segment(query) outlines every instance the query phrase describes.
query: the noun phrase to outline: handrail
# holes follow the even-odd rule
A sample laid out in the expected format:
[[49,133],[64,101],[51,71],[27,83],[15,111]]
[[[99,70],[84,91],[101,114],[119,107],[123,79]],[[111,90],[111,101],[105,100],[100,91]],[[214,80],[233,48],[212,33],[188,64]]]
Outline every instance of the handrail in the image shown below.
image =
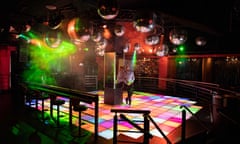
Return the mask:
[[[226,101],[227,103],[229,98],[230,99],[240,100],[240,92],[238,91],[233,91],[233,90],[222,87],[218,84],[203,82],[187,80],[182,80],[169,78],[151,77],[146,77],[136,76],[136,80],[134,84],[136,92],[137,91],[144,91],[148,92],[159,93],[167,95],[172,95],[182,97],[189,98],[196,101],[198,105],[205,106],[203,107],[209,108],[210,122],[214,123],[216,119],[214,119],[215,111],[214,112],[215,107],[214,103],[216,100],[216,96],[220,98],[221,101],[220,106],[225,107]],[[211,128],[210,125],[206,125],[196,114],[193,114],[186,106],[186,110],[188,110],[193,116],[195,118],[199,121],[203,128],[205,128],[208,132]],[[227,118],[231,122],[235,124],[238,122],[236,120],[231,118],[220,111],[218,111],[221,115]],[[184,120],[181,122],[183,122],[182,133],[182,138],[184,141],[185,135]],[[184,113],[183,116],[184,118]]]
[[[149,132],[149,121],[152,122],[157,129],[163,137],[166,140],[167,144],[171,144],[171,141],[169,139],[163,132],[151,117],[149,114],[150,114],[150,111],[148,110],[144,110],[126,109],[113,109],[115,108],[111,109],[111,112],[115,112],[114,119],[114,134],[113,143],[116,143],[117,141],[117,113],[121,113],[120,115],[120,119],[121,118],[129,123],[141,132],[144,133],[144,144],[148,143],[148,139],[151,138],[152,138],[152,136]],[[132,121],[130,120],[124,115],[122,113],[130,113],[143,114],[144,118],[144,128],[139,127],[139,126]]]
[[209,131],[210,129],[205,125],[207,124],[204,124],[202,120],[195,114],[185,105],[181,105],[180,108],[183,108],[187,110],[192,116],[198,120],[203,127]]
[[[140,80],[143,79],[148,80],[146,79],[152,80],[154,79],[160,81],[171,82],[176,84],[180,84],[191,87],[207,91],[212,92],[212,90],[218,91],[218,90],[220,87],[220,85],[218,84],[203,82],[195,81],[187,80],[183,80],[168,78],[152,77],[136,77],[136,80]],[[157,90],[157,87],[156,88]]]
[[[51,91],[56,93],[57,92],[67,96],[72,96],[76,97],[77,96],[80,100],[88,103],[97,102],[98,100],[98,95],[96,94],[80,91],[67,88],[51,85],[45,85],[34,83],[28,83],[28,87],[29,86],[42,90],[49,91],[47,92]],[[83,96],[85,97],[80,97]]]
[[152,118],[153,117],[148,116],[148,117],[150,120],[154,125],[163,137],[166,141],[168,143],[166,144],[171,144],[171,141],[169,139],[159,127],[156,123]]
[[[113,135],[113,144],[117,144],[117,131],[122,131],[117,129],[118,113],[121,113],[120,115],[120,116],[122,119],[122,120],[126,121],[137,129],[141,132],[144,133],[143,143],[145,144],[149,144],[149,138],[153,137],[152,136],[149,132],[149,120],[147,118],[148,114],[149,116],[150,111],[148,110],[143,110],[127,109],[118,109],[112,108],[111,111],[115,113],[114,117],[114,121],[112,122],[114,122]],[[129,113],[143,114],[144,120],[143,119],[144,127],[144,128],[139,127],[139,126],[132,121],[130,120],[124,115],[122,113]],[[120,141],[123,142],[127,142],[125,141]]]
[[93,108],[95,109],[94,118],[94,139],[96,142],[98,139],[98,131],[99,107],[99,99],[98,94],[96,94],[74,90],[57,86],[49,85],[44,85],[36,83],[25,83],[28,87],[33,89],[37,89],[41,91],[49,93],[58,94],[64,97],[66,97],[70,99],[69,114],[69,121],[70,127],[72,124],[72,100],[73,98],[83,102],[90,103],[94,103],[95,107]]
[[[141,132],[145,134],[143,135],[145,135],[149,138],[152,138],[153,136],[153,135],[149,133],[149,130],[145,130],[145,129],[140,127],[140,126],[136,124],[128,118],[123,114],[118,115],[121,116],[119,117],[126,121],[137,129]],[[144,118],[146,116],[148,116],[144,114]]]
[[208,133],[210,129],[202,122],[200,118],[196,115],[185,105],[181,105],[180,108],[183,108],[182,113],[182,127],[181,138],[181,142],[184,143],[185,143],[186,138],[185,133],[186,135],[186,110],[195,118],[199,121],[197,122],[200,122],[201,126],[203,126],[207,131]]
[[[170,82],[178,84],[182,84],[188,86],[195,87],[193,88],[198,88],[204,90],[211,91],[209,92],[216,91],[220,91],[228,93],[237,94],[239,94],[239,92],[234,91],[223,88],[218,84],[207,82],[195,81],[189,80],[185,80],[169,78],[152,77],[146,77],[136,76],[136,81],[141,80],[156,80],[161,81]],[[155,88],[158,89],[159,89],[158,85],[155,85]],[[137,85],[137,83],[134,84]],[[152,84],[151,86],[153,86]]]
[[200,104],[205,106],[206,105],[212,107],[213,99],[214,99],[214,95],[218,95],[222,97],[221,98],[225,99],[227,95],[227,97],[235,98],[240,99],[240,92],[235,91],[223,88],[218,84],[211,83],[207,82],[203,82],[187,80],[182,80],[169,78],[151,77],[143,77],[137,76],[134,84],[135,88],[135,90],[141,91],[145,91],[164,94],[169,95],[180,96],[191,98],[197,101],[199,105]]
[[145,114],[146,115],[150,114],[150,111],[148,110],[134,109],[119,109],[113,108],[112,107],[111,112],[117,113],[121,112],[122,113],[135,113],[140,114],[138,113],[142,114]]

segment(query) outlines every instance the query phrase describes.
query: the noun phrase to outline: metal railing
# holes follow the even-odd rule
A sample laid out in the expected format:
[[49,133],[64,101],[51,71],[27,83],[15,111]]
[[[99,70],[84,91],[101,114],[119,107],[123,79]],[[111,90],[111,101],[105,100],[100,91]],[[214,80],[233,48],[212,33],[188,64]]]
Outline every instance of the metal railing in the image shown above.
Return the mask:
[[65,97],[70,99],[69,106],[69,126],[72,126],[72,113],[73,99],[78,100],[81,102],[89,103],[90,104],[94,103],[94,112],[93,116],[94,120],[94,139],[97,143],[98,139],[98,130],[99,122],[98,124],[99,118],[99,98],[98,94],[94,94],[82,91],[75,90],[67,88],[51,85],[45,85],[34,83],[26,83],[22,85],[26,85],[29,89],[37,90],[43,92],[60,95],[61,97]]
[[[166,78],[146,77],[136,77],[136,80],[134,84],[136,92],[137,91],[142,91],[158,93],[180,97],[189,98],[197,102],[196,104],[200,105],[206,108],[208,108],[209,112],[210,119],[210,123],[212,123],[216,122],[216,119],[214,119],[216,114],[217,113],[223,116],[227,119],[234,124],[238,126],[240,125],[240,122],[223,113],[220,112],[223,112],[218,110],[221,109],[225,109],[229,107],[233,104],[228,101],[240,101],[240,93],[237,91],[230,90],[220,86],[219,84],[210,83],[206,82],[193,81],[189,80],[183,80]],[[183,124],[182,122],[183,127],[182,132],[182,141],[186,140],[185,139],[185,127],[184,125],[186,120],[185,117],[184,113],[186,113],[185,109],[186,110],[194,117],[199,121],[202,127],[209,131],[210,128],[207,127],[202,121],[202,120],[189,110],[186,106],[182,106],[182,108],[184,108],[182,112]]]
[[[171,144],[171,142],[168,138],[155,122],[151,117],[149,114],[150,114],[150,111],[148,110],[143,110],[125,109],[111,109],[111,112],[114,112],[114,119],[113,140],[113,144],[117,144],[117,142],[128,143],[137,143],[135,142],[131,141],[118,140],[117,135],[118,135],[117,132],[124,132],[139,133],[143,133],[143,144],[149,144],[149,139],[153,137],[150,132],[149,130],[150,128],[150,122],[152,122],[159,132],[163,137],[166,140],[167,144]],[[132,125],[132,126],[138,130],[139,131],[129,131],[118,129],[118,121],[125,121]],[[143,115],[143,120],[131,120],[124,115],[124,113],[128,113],[141,114]],[[138,123],[143,123],[143,128],[138,125]],[[118,115],[121,118],[119,119],[118,120]],[[138,143],[140,143],[141,142],[137,142]],[[117,114],[120,113],[119,115]]]
[[134,84],[135,90],[140,91],[144,91],[158,93],[169,95],[173,95],[174,96],[191,98],[193,100],[197,101],[198,104],[205,105],[212,105],[213,101],[214,95],[219,95],[223,100],[225,97],[230,95],[231,97],[240,98],[240,94],[239,92],[230,90],[223,88],[218,84],[203,82],[187,80],[183,80],[167,78],[149,77],[136,77],[135,83]]

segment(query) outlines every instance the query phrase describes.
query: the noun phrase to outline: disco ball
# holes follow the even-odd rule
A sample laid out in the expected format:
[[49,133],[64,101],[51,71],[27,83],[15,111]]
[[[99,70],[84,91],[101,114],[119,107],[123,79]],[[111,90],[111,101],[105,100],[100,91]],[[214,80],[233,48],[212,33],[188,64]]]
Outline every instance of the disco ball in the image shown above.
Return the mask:
[[196,45],[201,46],[205,46],[207,42],[206,38],[204,37],[199,36],[199,38],[198,36],[195,40]]
[[150,35],[146,37],[145,42],[146,44],[151,45],[155,45],[159,43],[159,39],[160,40],[158,35]]
[[45,33],[44,37],[44,41],[46,44],[48,46],[52,48],[56,48],[59,47],[62,41],[62,36],[61,32],[53,30],[54,31],[49,31]]
[[119,9],[117,0],[99,0],[98,5],[98,10],[97,8],[98,15],[102,17],[103,19],[108,20],[115,19],[113,18],[117,17],[118,13],[119,13]]
[[119,37],[124,35],[125,31],[124,27],[121,25],[116,25],[114,29],[114,32],[116,36],[120,36]]
[[144,33],[152,31],[154,29],[156,22],[156,18],[157,18],[156,14],[151,12],[139,11],[136,15],[134,19],[133,26],[138,32],[142,32]]
[[169,39],[171,43],[175,45],[179,45],[184,44],[187,40],[187,32],[185,30],[181,29],[172,29],[169,34]]
[[107,40],[103,38],[104,39],[101,39],[98,43],[97,41],[96,47],[98,48],[105,49],[108,43],[108,41]]
[[82,19],[78,18],[73,18],[75,19],[70,20],[67,27],[67,31],[69,36],[73,41],[80,42],[85,42],[89,40],[90,38],[90,30],[88,22]]
[[156,55],[159,56],[163,56],[168,55],[169,49],[167,45],[165,44],[164,44],[158,48],[156,52]]
[[95,32],[91,35],[91,39],[95,42],[99,42],[102,38],[101,33],[99,32]]
[[139,51],[141,47],[139,43],[135,43],[134,46],[134,50],[138,51],[138,49]]
[[129,51],[130,47],[130,43],[126,43],[123,49],[123,52],[126,53]]

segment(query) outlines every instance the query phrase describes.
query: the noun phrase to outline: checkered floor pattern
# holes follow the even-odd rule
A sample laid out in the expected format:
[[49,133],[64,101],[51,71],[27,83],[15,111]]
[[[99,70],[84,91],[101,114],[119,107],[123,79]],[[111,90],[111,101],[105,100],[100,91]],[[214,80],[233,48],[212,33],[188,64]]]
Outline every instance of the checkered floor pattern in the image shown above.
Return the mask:
[[[112,105],[104,104],[104,91],[93,91],[89,93],[97,93],[99,96],[99,122],[98,120],[99,125],[98,129],[99,135],[107,139],[113,139],[113,121],[114,113],[110,112],[112,108],[127,109],[146,110],[150,110],[150,116],[166,136],[175,129],[181,125],[182,117],[182,105],[186,106],[190,109],[192,113],[196,113],[203,107],[196,105],[195,101],[190,100],[186,98],[182,98],[174,96],[170,96],[159,94],[150,93],[135,91],[132,97],[132,102],[131,106],[126,104],[116,105]],[[94,132],[94,109],[89,109],[82,114],[82,120],[86,122],[81,127],[87,131]],[[61,113],[66,115],[66,117],[61,119],[61,124],[64,121],[69,122],[68,116],[69,110],[69,99],[62,97],[58,97],[66,101],[64,105],[60,107]],[[132,131],[138,130],[133,126],[127,122],[118,122],[118,128],[120,129]],[[130,114],[123,114],[132,121],[139,120],[143,120],[142,114],[128,113]],[[154,136],[163,137],[154,125],[154,124],[150,122],[150,133]],[[120,134],[124,134],[133,138],[138,138],[143,135],[141,133],[123,132]],[[78,125],[78,112],[73,112],[73,124]],[[50,104],[50,100],[45,100],[44,109],[48,108]],[[192,115],[188,112],[186,114],[186,119],[189,119]],[[123,99],[126,97],[127,93],[123,91]],[[89,107],[94,107],[94,104],[85,104]],[[138,126],[143,127],[143,124]],[[57,113],[55,111],[54,115]],[[41,109],[41,107],[38,108]],[[56,109],[56,107],[53,108]]]

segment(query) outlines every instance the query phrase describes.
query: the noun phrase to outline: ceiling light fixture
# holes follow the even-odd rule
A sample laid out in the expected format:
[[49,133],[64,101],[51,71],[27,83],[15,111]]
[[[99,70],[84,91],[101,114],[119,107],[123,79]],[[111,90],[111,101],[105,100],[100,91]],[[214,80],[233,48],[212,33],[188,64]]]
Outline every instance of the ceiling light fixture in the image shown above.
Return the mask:
[[95,32],[93,32],[92,36],[91,34],[91,39],[95,42],[99,42],[102,38],[101,33],[97,31]]
[[88,22],[79,18],[73,18],[73,19],[69,21],[67,28],[67,31],[69,36],[73,41],[80,42],[85,42],[89,40],[90,38],[90,30]]
[[169,39],[171,43],[175,45],[179,45],[184,44],[187,40],[187,34],[186,30],[182,29],[175,29],[175,28],[171,30],[169,34]]
[[196,45],[201,46],[205,46],[207,42],[206,38],[201,36],[198,37],[197,36],[195,40],[196,44]]
[[129,51],[130,47],[131,46],[129,42],[127,42],[124,47],[123,50],[124,53],[127,53]]
[[116,36],[120,36],[119,37],[124,35],[125,31],[124,27],[121,25],[116,25],[114,29],[114,32]]
[[102,39],[98,42],[97,42],[95,51],[97,55],[102,56],[104,56],[105,52],[105,49],[107,45],[107,40],[103,38],[104,39]]
[[160,39],[158,35],[154,34],[152,35],[150,35],[145,38],[145,43],[149,45],[154,45],[158,44]]
[[56,48],[59,47],[62,41],[62,36],[60,31],[57,31],[54,30],[46,32],[46,34],[44,36],[44,41],[47,45],[48,46],[52,48]]
[[139,43],[135,43],[134,46],[134,50],[139,51],[141,47]]
[[99,0],[98,4],[98,8],[97,11],[98,15],[102,17],[103,19],[108,20],[115,19],[113,18],[117,17],[118,13],[119,13],[119,9],[117,0]]
[[50,5],[46,5],[45,7],[48,11],[47,19],[46,24],[52,29],[57,29],[61,26],[64,16],[61,14],[60,9],[59,11],[55,5],[48,4]]
[[133,25],[135,29],[139,32],[143,32],[143,33],[152,31],[155,27],[157,15],[155,13],[151,12],[140,11],[138,12],[137,13],[134,19]]
[[161,46],[157,48],[156,53],[157,56],[164,56],[168,55],[169,49],[167,45],[166,44],[162,44]]
[[49,10],[56,10],[58,8],[54,5],[49,4],[49,5],[44,6]]
[[49,15],[48,22],[48,26],[53,29],[57,29],[61,26],[63,18],[64,18],[63,15],[62,16],[60,12],[53,12]]

